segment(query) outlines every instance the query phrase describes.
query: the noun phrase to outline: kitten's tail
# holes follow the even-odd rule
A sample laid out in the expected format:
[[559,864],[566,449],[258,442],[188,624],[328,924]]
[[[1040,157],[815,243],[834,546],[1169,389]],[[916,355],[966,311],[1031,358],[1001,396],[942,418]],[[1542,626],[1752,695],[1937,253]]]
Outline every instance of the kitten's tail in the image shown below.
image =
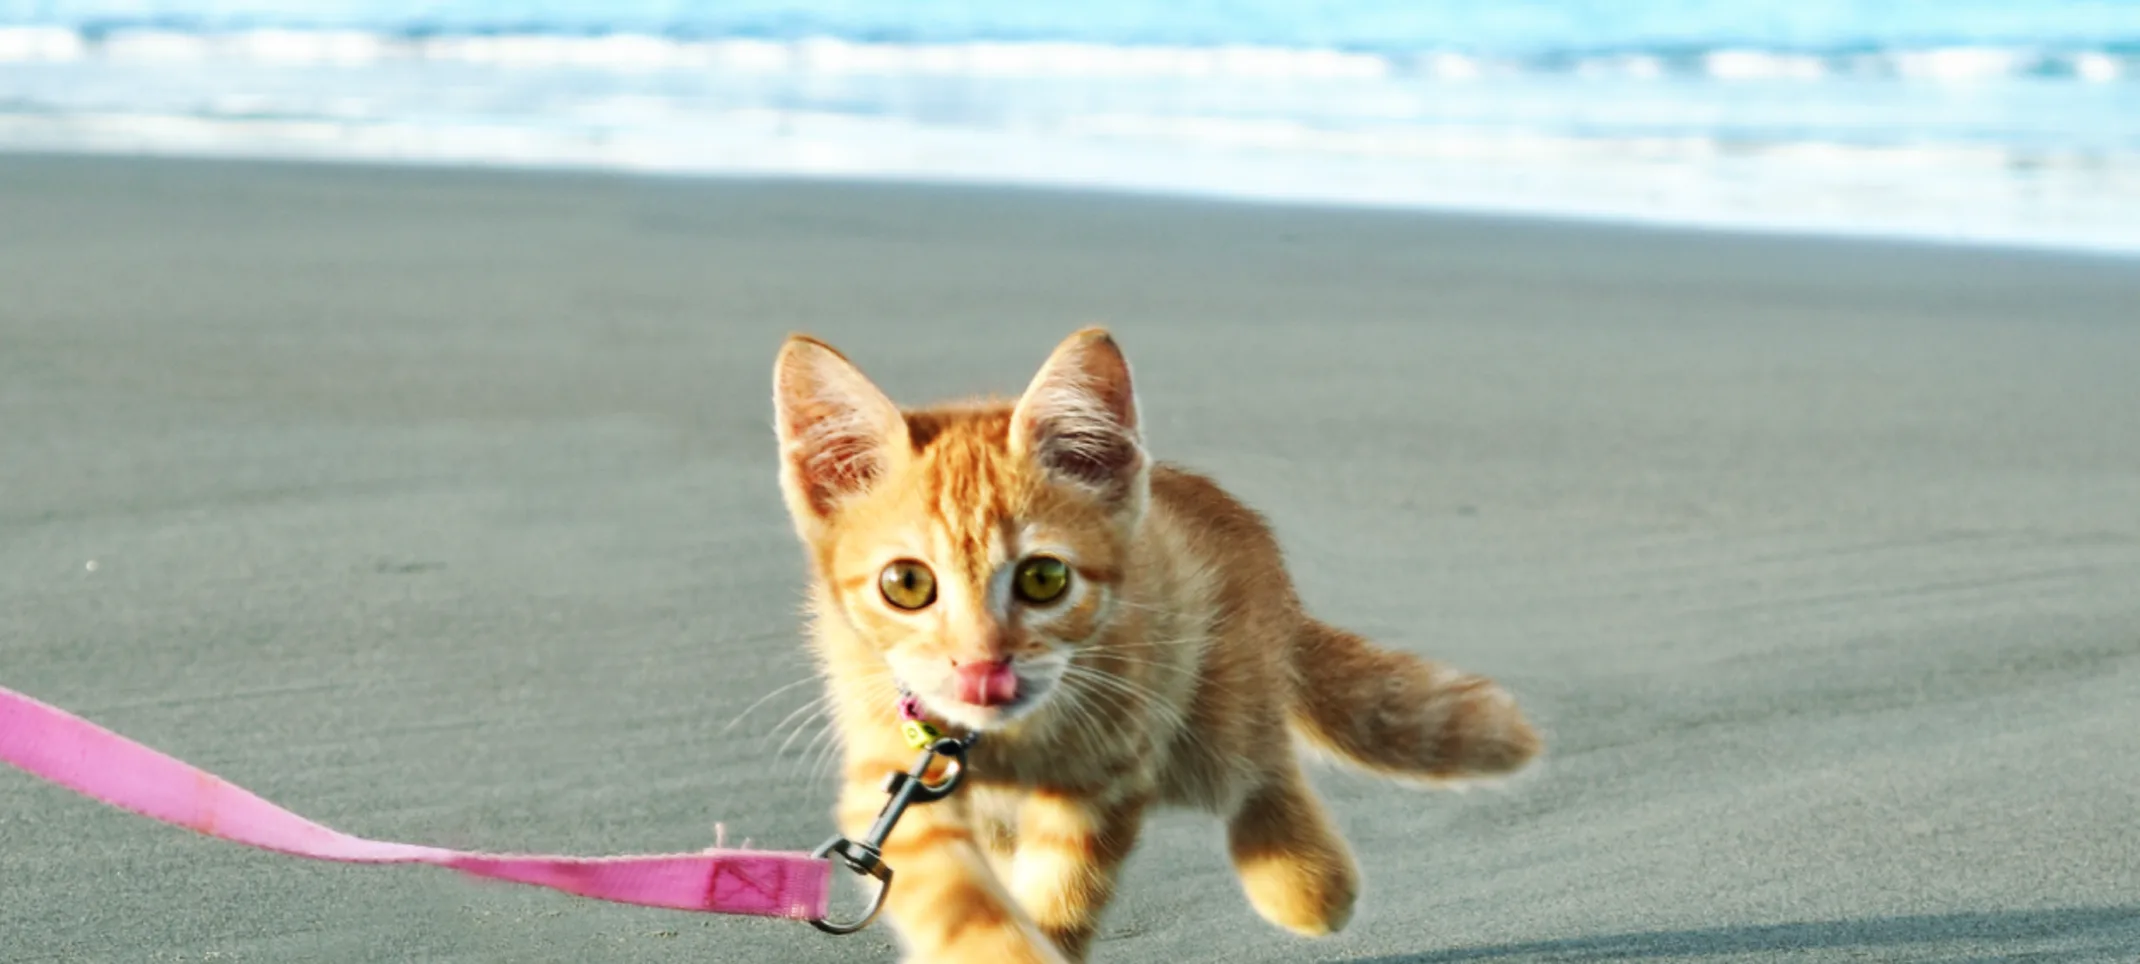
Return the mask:
[[1540,752],[1542,742],[1512,698],[1493,681],[1376,646],[1355,634],[1306,618],[1293,648],[1293,662],[1300,685],[1292,710],[1293,723],[1309,740],[1367,769],[1390,776],[1441,781],[1500,775],[1518,770]]

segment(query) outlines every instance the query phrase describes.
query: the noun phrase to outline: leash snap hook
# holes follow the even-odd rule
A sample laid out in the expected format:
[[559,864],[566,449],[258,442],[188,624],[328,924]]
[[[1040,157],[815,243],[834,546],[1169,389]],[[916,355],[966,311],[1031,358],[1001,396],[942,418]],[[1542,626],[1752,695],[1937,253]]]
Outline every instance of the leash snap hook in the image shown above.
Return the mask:
[[857,933],[872,923],[884,906],[893,882],[893,870],[882,861],[881,854],[876,848],[835,835],[811,853],[813,858],[822,859],[835,856],[854,874],[877,878],[879,884],[869,905],[860,917],[851,921],[837,921],[827,918],[809,920],[812,926],[827,934],[844,935]]
[[[885,783],[889,798],[862,841],[835,835],[811,853],[814,859],[836,858],[857,876],[874,877],[880,884],[863,916],[850,922],[815,918],[809,922],[822,932],[838,935],[853,934],[868,926],[882,910],[893,883],[893,869],[882,858],[883,845],[909,806],[936,802],[949,796],[963,781],[966,770],[962,757],[978,736],[972,733],[963,738],[939,738],[924,749],[912,767],[907,772],[892,772]],[[925,776],[938,755],[950,759],[950,766],[942,779],[932,785]]]
[[[901,783],[910,783],[915,786],[909,803],[932,803],[948,797],[962,782],[966,772],[963,755],[976,739],[972,734],[962,739],[945,737],[934,740],[911,770],[904,774],[894,774],[888,778],[887,791],[897,795],[902,791]],[[949,765],[941,780],[933,784],[926,782],[926,772],[938,756],[948,758]]]

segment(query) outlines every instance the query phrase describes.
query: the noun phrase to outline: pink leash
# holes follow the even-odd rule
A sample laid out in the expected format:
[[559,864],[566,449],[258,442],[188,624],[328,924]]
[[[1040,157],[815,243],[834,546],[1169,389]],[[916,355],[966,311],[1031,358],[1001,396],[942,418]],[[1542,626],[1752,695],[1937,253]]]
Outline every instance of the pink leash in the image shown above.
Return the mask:
[[39,777],[111,805],[213,837],[301,857],[349,863],[417,863],[451,868],[474,876],[546,887],[585,897],[652,907],[821,921],[826,916],[832,864],[827,859],[798,853],[720,850],[689,854],[583,857],[479,854],[355,837],[304,819],[220,778],[141,745],[66,712],[0,686],[0,759]]

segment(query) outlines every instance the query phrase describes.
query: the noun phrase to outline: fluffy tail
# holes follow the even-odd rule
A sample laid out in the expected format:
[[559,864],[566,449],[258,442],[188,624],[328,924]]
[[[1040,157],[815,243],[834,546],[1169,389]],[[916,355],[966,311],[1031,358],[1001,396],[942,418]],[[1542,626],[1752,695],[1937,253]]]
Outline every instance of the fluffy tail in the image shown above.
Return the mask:
[[1539,753],[1543,743],[1510,696],[1491,680],[1440,666],[1404,653],[1383,650],[1356,635],[1310,619],[1305,621],[1294,648],[1293,661],[1301,686],[1293,707],[1293,725],[1313,742],[1365,768],[1385,775],[1437,781],[1503,775],[1519,769]]

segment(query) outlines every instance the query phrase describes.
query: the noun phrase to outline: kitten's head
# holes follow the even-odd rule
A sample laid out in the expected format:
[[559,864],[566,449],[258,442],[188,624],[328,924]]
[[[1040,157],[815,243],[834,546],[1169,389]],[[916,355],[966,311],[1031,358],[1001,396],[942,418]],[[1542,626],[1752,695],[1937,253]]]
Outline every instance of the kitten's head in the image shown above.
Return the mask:
[[1062,342],[1015,404],[973,405],[902,412],[838,351],[809,337],[794,336],[782,347],[774,371],[784,495],[831,610],[821,618],[843,619],[904,686],[943,719],[978,729],[998,727],[1028,713],[1055,695],[1077,649],[1096,643],[1117,611],[1114,602],[1131,538],[1148,500],[1148,462],[1141,444],[1128,365],[1110,335],[1089,328]]

